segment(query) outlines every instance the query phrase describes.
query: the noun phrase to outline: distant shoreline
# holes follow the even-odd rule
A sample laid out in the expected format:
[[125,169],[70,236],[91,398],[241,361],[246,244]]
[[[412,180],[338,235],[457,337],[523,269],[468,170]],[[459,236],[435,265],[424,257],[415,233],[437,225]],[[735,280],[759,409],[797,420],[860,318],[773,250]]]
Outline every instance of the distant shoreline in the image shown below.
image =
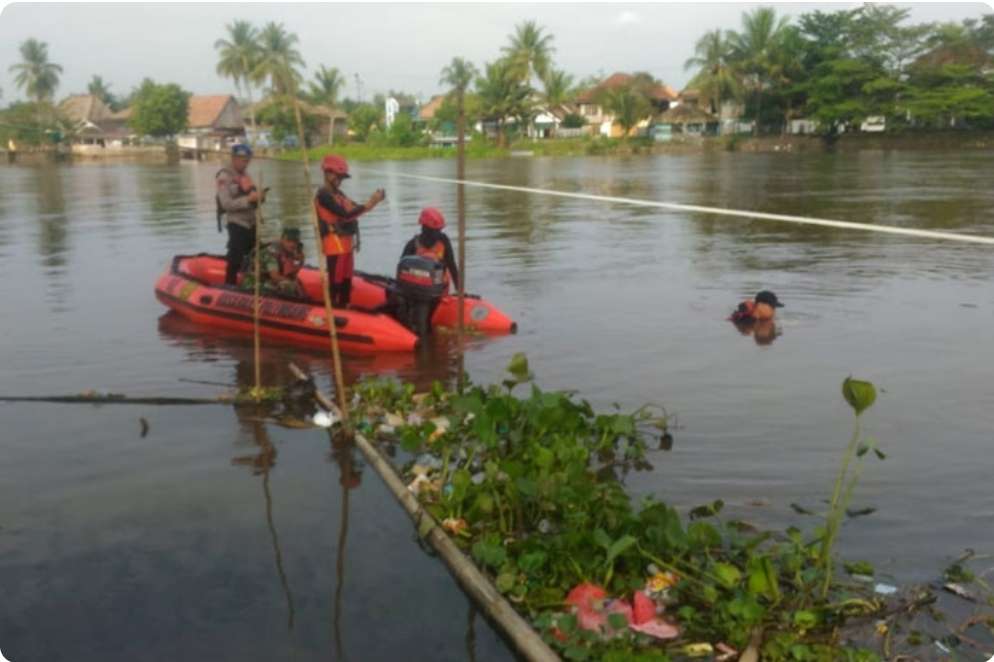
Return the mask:
[[[654,143],[643,138],[636,138],[626,142],[616,139],[589,138],[577,139],[518,141],[507,147],[497,147],[491,144],[467,143],[466,154],[468,160],[535,157],[630,156],[727,152],[758,153],[809,153],[959,149],[972,150],[994,149],[994,131],[951,131],[939,131],[871,134],[867,133],[843,134],[831,143],[815,135],[688,137],[665,143]],[[328,153],[337,153],[356,162],[446,159],[456,158],[456,150],[452,147],[400,147],[378,146],[361,143],[347,143],[342,145],[325,145],[308,150],[310,159],[315,162]],[[18,151],[12,163],[9,152],[0,149],[0,164],[32,164],[50,160],[81,163],[118,162],[160,163],[169,161],[166,151],[151,151],[146,148],[135,152],[119,150],[106,153],[69,154],[47,150]],[[301,155],[299,149],[271,154],[260,151],[258,158],[282,161],[300,161]],[[203,160],[220,161],[225,158],[225,153],[208,153]]]

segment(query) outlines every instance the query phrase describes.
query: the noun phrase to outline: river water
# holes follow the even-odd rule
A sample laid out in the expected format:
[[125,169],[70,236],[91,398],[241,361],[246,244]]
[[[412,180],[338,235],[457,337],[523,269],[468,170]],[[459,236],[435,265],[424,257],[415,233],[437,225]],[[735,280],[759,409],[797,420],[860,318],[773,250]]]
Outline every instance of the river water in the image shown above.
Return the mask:
[[[817,508],[826,495],[851,429],[851,416],[838,388],[847,375],[873,380],[882,392],[864,424],[889,457],[869,464],[853,504],[878,510],[845,524],[840,541],[845,555],[872,561],[895,582],[930,579],[966,547],[994,550],[994,491],[989,488],[994,421],[993,254],[989,247],[849,231],[697,215],[508,191],[467,189],[469,290],[482,293],[519,322],[518,335],[473,342],[465,361],[472,380],[492,381],[515,352],[526,352],[542,387],[575,389],[598,407],[662,404],[676,419],[673,448],[653,454],[654,471],[628,477],[629,489],[687,507],[722,497],[729,515],[761,525],[811,525],[790,503]],[[374,660],[497,660],[511,657],[498,635],[477,616],[442,565],[419,548],[411,524],[376,477],[346,450],[330,448],[322,431],[288,429],[265,422],[256,411],[227,408],[0,404],[0,650],[11,660]],[[223,387],[188,381],[251,384],[251,340],[207,333],[167,314],[152,294],[153,283],[173,254],[224,250],[213,220],[213,165],[187,162],[171,165],[101,164],[0,166],[0,395],[76,393],[87,389],[142,395],[214,395]],[[933,151],[812,155],[756,154],[482,161],[468,164],[469,180],[994,236],[993,154]],[[345,189],[358,199],[383,186],[388,200],[364,220],[358,269],[390,273],[423,205],[435,205],[454,218],[454,186],[399,177],[404,174],[452,177],[454,161],[375,164],[358,170]],[[425,383],[456,378],[456,356],[443,337],[416,357],[347,358],[348,379],[375,371]],[[279,222],[307,227],[308,198],[299,164],[253,163],[254,176],[273,188],[267,210],[272,235]],[[773,341],[741,335],[725,318],[738,300],[770,288],[785,302]],[[285,382],[287,361],[295,360],[329,384],[329,366],[322,356],[288,347],[265,347],[264,380]]]

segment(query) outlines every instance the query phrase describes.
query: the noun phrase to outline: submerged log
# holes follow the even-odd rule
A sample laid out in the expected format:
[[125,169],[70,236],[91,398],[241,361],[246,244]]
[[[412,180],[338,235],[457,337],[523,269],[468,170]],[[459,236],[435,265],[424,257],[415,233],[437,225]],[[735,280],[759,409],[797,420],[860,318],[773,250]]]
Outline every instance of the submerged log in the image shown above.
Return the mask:
[[[431,545],[463,588],[485,614],[489,616],[504,632],[519,652],[527,659],[540,662],[553,661],[560,659],[533,628],[519,615],[493,584],[462,552],[404,484],[391,463],[368,439],[357,433],[354,438],[355,444],[363,454],[369,465],[373,467],[415,524],[419,535]],[[325,396],[317,390],[314,397],[324,408],[336,413],[337,407]],[[297,366],[290,363],[290,369],[299,380],[308,378]]]

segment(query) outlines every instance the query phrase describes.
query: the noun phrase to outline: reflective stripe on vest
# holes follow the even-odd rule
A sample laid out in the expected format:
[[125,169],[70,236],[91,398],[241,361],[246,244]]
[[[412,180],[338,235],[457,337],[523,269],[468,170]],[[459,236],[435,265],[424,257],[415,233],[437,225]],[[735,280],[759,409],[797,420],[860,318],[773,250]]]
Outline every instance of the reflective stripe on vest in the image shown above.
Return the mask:
[[[353,251],[353,239],[351,234],[340,234],[343,223],[355,223],[340,217],[330,210],[321,205],[317,196],[315,196],[314,203],[322,236],[323,253],[328,256],[347,254]],[[336,203],[349,213],[356,205],[348,197],[338,191],[333,192],[323,187],[319,192],[326,191],[332,195]]]

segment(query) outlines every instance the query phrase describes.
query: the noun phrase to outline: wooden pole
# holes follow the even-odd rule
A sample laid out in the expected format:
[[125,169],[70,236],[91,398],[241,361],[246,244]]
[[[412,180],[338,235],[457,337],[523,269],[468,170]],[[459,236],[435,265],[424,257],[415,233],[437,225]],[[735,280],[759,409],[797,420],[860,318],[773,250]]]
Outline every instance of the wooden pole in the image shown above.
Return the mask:
[[460,335],[460,342],[464,327],[464,301],[466,274],[465,249],[465,191],[462,182],[465,178],[465,127],[464,94],[460,88],[457,100],[458,107],[457,128],[457,178],[459,182],[457,189],[458,239],[458,264],[459,270],[458,295],[458,327]]
[[260,172],[259,184],[257,188],[260,194],[260,199],[257,204],[255,210],[254,257],[254,280],[253,317],[253,327],[254,379],[254,395],[257,402],[261,395],[261,366],[260,355],[261,351],[260,332],[260,316],[261,310],[260,287],[261,283],[260,268],[260,250],[263,219],[261,210],[263,185],[262,175]]
[[465,123],[464,92],[460,87],[458,91],[457,142],[457,197],[458,232],[458,266],[459,270],[458,289],[458,350],[459,354],[457,384],[458,392],[462,393],[464,386],[464,310],[466,271],[465,240],[465,188],[463,182],[465,178]]
[[[537,662],[552,662],[560,659],[540,636],[514,609],[495,587],[461,551],[406,487],[390,463],[374,445],[361,434],[357,433],[353,436],[357,446],[370,466],[374,468],[389,489],[417,526],[418,534],[431,545],[469,596],[504,632],[518,651],[527,659]],[[319,404],[332,411],[335,406],[318,390],[314,395]],[[290,369],[298,379],[307,379],[306,375],[295,365],[290,364]]]
[[[325,312],[329,329],[329,337],[331,350],[333,370],[340,413],[344,422],[348,423],[348,413],[347,400],[341,364],[341,359],[334,316],[334,309],[331,302],[329,286],[329,276],[322,249],[322,242],[316,208],[312,201],[310,205],[312,223],[318,254],[318,263],[321,279]],[[306,186],[309,194],[313,192],[309,168],[309,162],[299,102],[294,83],[291,93],[298,135],[298,139],[302,155]]]

